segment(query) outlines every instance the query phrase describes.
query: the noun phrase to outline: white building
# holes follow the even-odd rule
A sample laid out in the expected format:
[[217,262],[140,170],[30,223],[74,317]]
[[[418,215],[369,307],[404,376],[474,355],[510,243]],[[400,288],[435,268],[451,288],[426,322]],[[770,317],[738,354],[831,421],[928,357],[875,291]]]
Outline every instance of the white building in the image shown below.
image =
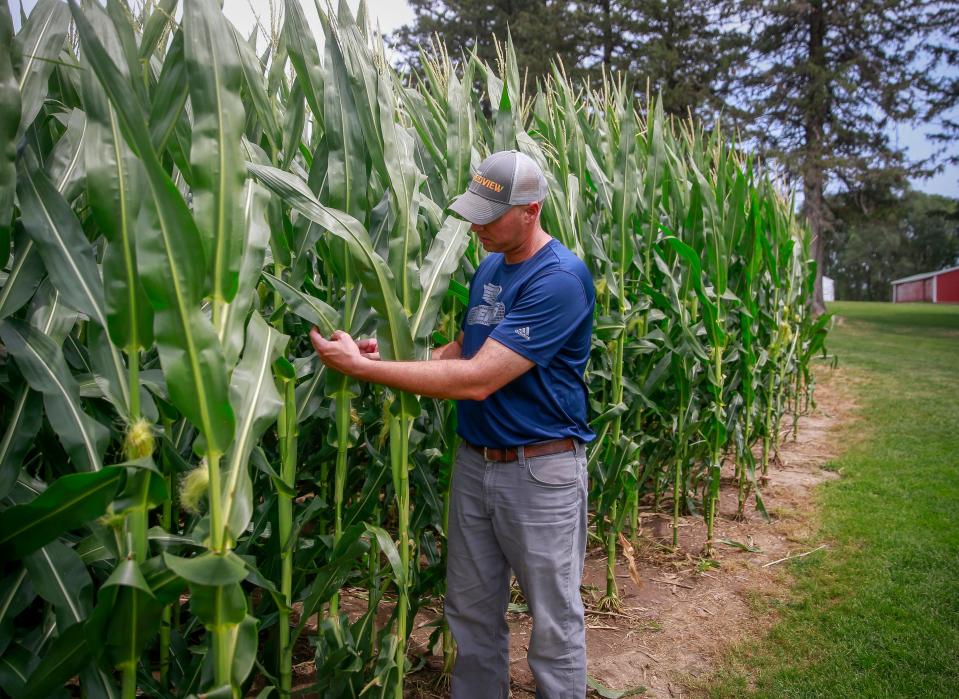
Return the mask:
[[835,301],[835,288],[834,279],[824,276],[823,275],[822,282],[823,298],[824,302],[831,302]]

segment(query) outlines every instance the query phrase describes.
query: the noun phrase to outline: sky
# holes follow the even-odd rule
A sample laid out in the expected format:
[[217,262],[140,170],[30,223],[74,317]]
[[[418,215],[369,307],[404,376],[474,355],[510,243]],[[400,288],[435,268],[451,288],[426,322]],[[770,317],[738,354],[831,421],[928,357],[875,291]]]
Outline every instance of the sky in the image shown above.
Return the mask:
[[[367,11],[375,28],[378,24],[381,33],[388,34],[403,25],[412,21],[413,13],[406,0],[367,0]],[[270,0],[224,0],[223,5],[227,16],[242,34],[249,35],[255,24],[255,16],[259,16],[264,24],[268,23]],[[938,146],[929,140],[923,127],[911,125],[900,125],[890,132],[891,138],[905,148],[910,158],[919,159],[929,156]],[[915,180],[911,183],[915,189],[925,192],[959,198],[959,166],[950,166],[934,177],[923,180]],[[303,0],[302,5],[307,19],[315,34],[322,36],[314,2]],[[7,0],[14,18],[15,27],[19,29],[20,0]],[[31,10],[37,0],[23,0],[27,13]],[[347,0],[354,13],[360,0]],[[282,7],[283,0],[272,0],[276,6]],[[959,151],[959,143],[953,147],[953,152]],[[319,4],[325,5],[325,0],[319,0]]]

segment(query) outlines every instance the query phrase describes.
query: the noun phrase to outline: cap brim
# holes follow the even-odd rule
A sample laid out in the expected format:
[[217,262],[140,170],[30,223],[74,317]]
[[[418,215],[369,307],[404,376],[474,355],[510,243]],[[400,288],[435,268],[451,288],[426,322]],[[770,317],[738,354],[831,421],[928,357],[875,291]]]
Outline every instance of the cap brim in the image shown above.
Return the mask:
[[460,195],[449,205],[449,209],[469,222],[479,225],[485,225],[495,220],[508,211],[511,207],[510,203],[493,202],[468,190]]

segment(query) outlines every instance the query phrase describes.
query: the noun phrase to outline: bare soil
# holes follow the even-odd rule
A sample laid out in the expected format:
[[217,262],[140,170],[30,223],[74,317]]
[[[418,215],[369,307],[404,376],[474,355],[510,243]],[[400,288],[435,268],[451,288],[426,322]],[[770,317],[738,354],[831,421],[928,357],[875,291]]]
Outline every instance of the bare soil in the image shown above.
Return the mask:
[[[621,548],[616,570],[622,607],[614,612],[599,610],[597,603],[606,586],[606,556],[597,541],[592,544],[585,561],[583,596],[586,607],[588,674],[614,690],[645,686],[644,697],[677,699],[696,695],[690,688],[697,677],[709,672],[725,649],[747,638],[760,636],[776,621],[778,603],[789,598],[791,582],[785,560],[804,554],[828,555],[830,547],[810,543],[817,528],[815,486],[840,475],[825,466],[841,452],[837,428],[855,416],[850,377],[842,371],[820,367],[817,373],[816,406],[798,420],[798,433],[793,437],[791,416],[784,417],[782,442],[761,488],[769,520],[763,519],[751,497],[742,518],[737,516],[737,492],[732,465],[724,471],[715,538],[744,545],[718,543],[711,558],[702,557],[707,533],[701,517],[681,517],[678,550],[672,551],[671,502],[664,502],[664,513],[641,512],[641,532],[633,552],[636,573],[632,575]],[[416,617],[409,651],[425,660],[420,669],[407,677],[407,697],[448,697],[448,689],[441,676],[442,658],[427,646],[432,622],[442,611],[436,606],[423,607]],[[510,612],[511,696],[524,699],[534,698],[535,684],[525,657],[533,621],[526,613]],[[353,599],[347,592],[343,600],[344,610],[354,605],[357,616],[365,607],[365,600]],[[308,682],[313,668],[304,662],[297,679]]]

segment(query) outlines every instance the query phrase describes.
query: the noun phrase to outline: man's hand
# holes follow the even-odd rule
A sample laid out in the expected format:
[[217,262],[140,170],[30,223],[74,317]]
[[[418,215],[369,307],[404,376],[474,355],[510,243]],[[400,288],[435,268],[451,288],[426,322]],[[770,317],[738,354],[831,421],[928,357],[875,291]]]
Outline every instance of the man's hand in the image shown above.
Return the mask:
[[452,341],[439,347],[433,349],[431,355],[431,359],[436,360],[441,360],[460,359],[462,355],[463,332],[461,331],[457,337]]
[[369,338],[367,339],[359,339],[356,343],[361,355],[366,358],[372,360],[380,360],[380,355],[378,349],[378,343],[376,338]]
[[[341,330],[334,331],[330,340],[326,340],[315,326],[310,331],[311,342],[321,361],[329,368],[349,376],[354,376],[363,362],[369,359],[349,334]],[[370,340],[364,340],[364,346],[369,348]],[[376,341],[372,340],[374,351],[376,348]]]

